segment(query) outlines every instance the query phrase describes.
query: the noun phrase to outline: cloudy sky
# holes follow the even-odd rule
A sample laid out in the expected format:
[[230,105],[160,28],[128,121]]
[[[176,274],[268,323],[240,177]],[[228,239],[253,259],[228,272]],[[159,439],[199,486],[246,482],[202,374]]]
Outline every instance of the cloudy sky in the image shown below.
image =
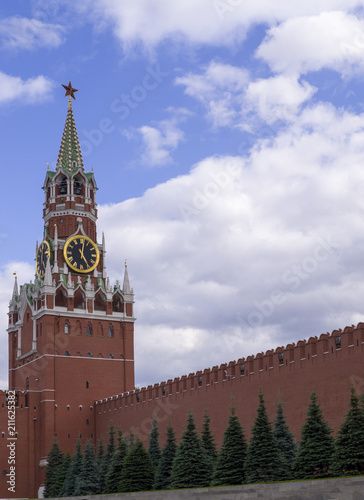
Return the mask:
[[364,86],[364,12],[362,0],[285,0],[244,2],[240,0],[77,0],[14,0],[0,5],[0,158],[2,182],[0,236],[1,253],[0,290],[1,387],[7,386],[7,308],[13,285],[13,272],[17,272],[20,284],[34,278],[35,240],[42,240],[42,186],[48,164],[54,170],[68,105],[61,85],[70,82],[78,90],[73,108],[87,172],[93,167],[98,185],[99,220],[98,239],[105,232],[108,273],[112,282],[122,278],[124,258],[128,260],[129,276],[136,295],[135,313],[136,383],[140,387],[357,323],[364,319]]

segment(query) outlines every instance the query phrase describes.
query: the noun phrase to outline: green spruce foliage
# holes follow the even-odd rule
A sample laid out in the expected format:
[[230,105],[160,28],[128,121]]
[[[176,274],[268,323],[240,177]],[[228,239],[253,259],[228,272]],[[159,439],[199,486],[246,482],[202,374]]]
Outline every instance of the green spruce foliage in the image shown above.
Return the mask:
[[153,463],[155,470],[157,470],[161,456],[161,452],[159,444],[159,432],[157,424],[157,421],[154,417],[152,423],[152,428],[150,433],[150,437],[148,451]]
[[57,476],[59,474],[59,470],[63,463],[63,455],[59,447],[58,443],[56,439],[54,439],[53,443],[48,455],[47,460],[47,466],[45,474],[45,481],[44,498],[50,498],[59,496],[62,485],[60,485]]
[[88,440],[85,445],[84,456],[80,473],[76,478],[75,495],[77,496],[90,495],[94,495],[100,493],[100,482],[99,471],[96,460],[94,452],[94,447],[91,440]]
[[136,438],[133,446],[132,446],[125,459],[121,473],[121,477],[118,488],[119,492],[124,492],[147,491],[152,489],[154,481],[154,467],[150,456],[140,440]]
[[244,469],[244,465],[246,457],[247,445],[243,429],[236,414],[236,410],[233,406],[228,421],[228,425],[225,431],[224,436],[223,444],[218,456],[214,473],[211,485],[213,486],[232,485],[238,485],[243,483],[245,479]]
[[109,438],[105,454],[101,462],[99,470],[101,492],[104,488],[105,480],[109,470],[111,463],[113,457],[115,453],[115,432],[114,425],[110,421],[109,432]]
[[190,412],[187,421],[187,427],[184,432],[174,460],[171,475],[171,489],[202,487],[208,486],[211,473],[211,464],[207,457],[205,450],[202,448],[196,428],[193,416]]
[[122,434],[121,430],[118,430],[118,444],[117,449],[113,457],[107,474],[105,479],[105,483],[103,493],[107,494],[110,493],[115,493],[119,492],[119,483],[123,466],[124,461],[127,454],[127,444],[125,439]]
[[102,492],[104,488],[105,479],[104,468],[104,459],[105,457],[104,448],[102,436],[99,441],[97,452],[96,461],[99,473],[100,492],[101,491]]
[[350,407],[345,419],[339,431],[335,445],[335,452],[332,464],[333,473],[336,475],[353,475],[364,474],[364,415],[360,407],[359,399],[355,392],[355,388],[351,387]]
[[205,451],[212,461],[213,466],[215,464],[217,457],[217,452],[215,440],[213,435],[211,431],[210,424],[211,419],[206,410],[205,409],[204,418],[203,429],[201,435],[201,443]]
[[313,392],[310,397],[311,401],[309,406],[305,423],[302,428],[301,437],[296,458],[294,463],[294,467],[296,478],[301,479],[321,478],[330,476],[330,465],[334,450],[334,440],[331,434],[331,431],[326,421],[324,420],[322,412],[317,402],[317,396]]
[[171,480],[171,474],[173,463],[174,458],[176,454],[177,448],[175,434],[173,428],[169,425],[167,428],[167,438],[166,443],[162,451],[161,457],[158,468],[156,473],[154,487],[155,490],[164,490],[170,488]]
[[96,460],[100,467],[104,457],[104,448],[102,436],[99,441],[97,456]]
[[286,463],[281,454],[277,440],[274,435],[271,425],[269,421],[263,395],[260,391],[259,396],[259,404],[257,412],[257,417],[252,428],[252,436],[248,447],[245,465],[246,483],[252,483],[284,480],[290,477],[290,471]]
[[67,452],[63,459],[62,465],[57,468],[55,475],[55,484],[57,485],[54,492],[54,496],[58,497],[61,496],[63,486],[67,476],[70,467],[71,461],[71,456],[69,452]]
[[132,448],[135,443],[136,439],[133,430],[131,430],[127,439],[127,443],[128,449],[129,450]]
[[286,422],[283,410],[283,403],[279,402],[277,406],[277,410],[276,417],[274,425],[274,434],[278,442],[280,450],[282,455],[286,461],[288,466],[292,467],[296,455],[297,447],[295,442],[294,437],[289,428]]
[[76,496],[75,492],[76,486],[76,479],[79,475],[81,471],[83,461],[83,457],[81,449],[81,444],[79,439],[76,445],[75,452],[72,458],[71,463],[67,475],[60,493],[62,497]]

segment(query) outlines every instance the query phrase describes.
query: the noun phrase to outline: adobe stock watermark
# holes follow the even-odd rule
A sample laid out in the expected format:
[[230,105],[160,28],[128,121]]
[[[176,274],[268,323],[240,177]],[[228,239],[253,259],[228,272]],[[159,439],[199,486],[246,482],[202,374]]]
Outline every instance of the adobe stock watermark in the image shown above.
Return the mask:
[[363,396],[364,392],[364,381],[363,377],[360,377],[356,375],[352,375],[350,378],[351,385],[354,387],[356,395],[359,396]]
[[214,0],[213,5],[213,7],[219,18],[222,20],[224,19],[226,14],[234,11],[236,7],[240,6],[243,2],[243,0]]
[[239,345],[239,346],[251,336],[255,335],[256,329],[262,326],[266,320],[272,316],[278,307],[282,306],[287,300],[290,293],[298,290],[304,282],[310,279],[322,264],[328,260],[331,256],[338,254],[339,246],[329,237],[319,239],[317,244],[313,249],[311,253],[298,264],[292,266],[282,273],[281,278],[282,287],[273,289],[265,299],[260,301],[254,301],[252,310],[245,317],[241,314],[237,314],[237,321],[239,325],[239,335],[229,336],[224,336],[225,343],[229,346],[229,349],[234,350],[234,346]]
[[352,55],[357,54],[357,55],[363,52],[364,48],[364,32],[357,30],[354,36],[352,43],[345,42],[341,42],[340,44],[340,48],[341,52],[345,55]]
[[7,478],[8,490],[15,494],[16,480],[16,443],[17,439],[16,434],[16,396],[15,391],[9,390],[7,394],[8,396],[8,425],[7,423],[8,431],[7,445],[8,451],[8,459],[9,471],[7,474]]
[[153,426],[153,418],[159,423],[166,421],[172,414],[177,412],[180,406],[180,405],[171,403],[167,397],[156,400],[156,408],[154,409],[152,418],[148,417],[144,419],[139,427],[132,427],[129,431],[138,436],[141,441],[144,442],[148,440]]
[[85,139],[80,140],[80,145],[84,156],[91,154],[93,148],[99,146],[102,142],[105,136],[114,132],[119,127],[114,122],[114,117],[121,121],[125,120],[130,114],[134,110],[146,99],[149,93],[153,91],[162,83],[163,79],[169,75],[169,71],[162,71],[158,63],[155,67],[147,66],[145,74],[139,84],[134,86],[128,94],[121,94],[119,98],[113,100],[110,106],[110,110],[113,115],[113,119],[109,117],[102,118],[99,122],[97,127],[90,130],[84,129],[80,132]]
[[178,205],[178,209],[185,221],[189,221],[192,217],[197,216],[215,199],[220,195],[222,191],[228,187],[232,181],[240,173],[240,164],[233,162],[227,162],[223,169],[216,172],[209,172],[210,180],[201,188],[194,188],[192,191],[191,204],[182,203]]

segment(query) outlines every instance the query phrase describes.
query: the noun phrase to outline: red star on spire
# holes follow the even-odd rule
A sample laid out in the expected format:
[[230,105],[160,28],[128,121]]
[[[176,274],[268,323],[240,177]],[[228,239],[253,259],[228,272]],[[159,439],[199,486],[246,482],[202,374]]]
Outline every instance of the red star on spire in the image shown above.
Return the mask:
[[62,84],[62,85],[66,91],[65,96],[71,96],[74,100],[75,98],[74,93],[78,91],[77,89],[72,88],[71,82],[70,80],[68,86]]

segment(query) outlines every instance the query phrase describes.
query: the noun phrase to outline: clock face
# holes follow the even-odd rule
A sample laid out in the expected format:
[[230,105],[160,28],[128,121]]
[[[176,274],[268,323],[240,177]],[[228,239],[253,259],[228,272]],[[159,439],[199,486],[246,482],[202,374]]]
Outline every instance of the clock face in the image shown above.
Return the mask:
[[50,246],[48,242],[44,240],[40,245],[37,252],[36,259],[36,272],[38,276],[42,279],[44,279],[47,262],[49,260],[50,256]]
[[73,236],[66,241],[63,252],[65,261],[72,270],[82,273],[88,273],[95,269],[98,264],[100,256],[97,246],[90,238],[80,235],[76,236]]

